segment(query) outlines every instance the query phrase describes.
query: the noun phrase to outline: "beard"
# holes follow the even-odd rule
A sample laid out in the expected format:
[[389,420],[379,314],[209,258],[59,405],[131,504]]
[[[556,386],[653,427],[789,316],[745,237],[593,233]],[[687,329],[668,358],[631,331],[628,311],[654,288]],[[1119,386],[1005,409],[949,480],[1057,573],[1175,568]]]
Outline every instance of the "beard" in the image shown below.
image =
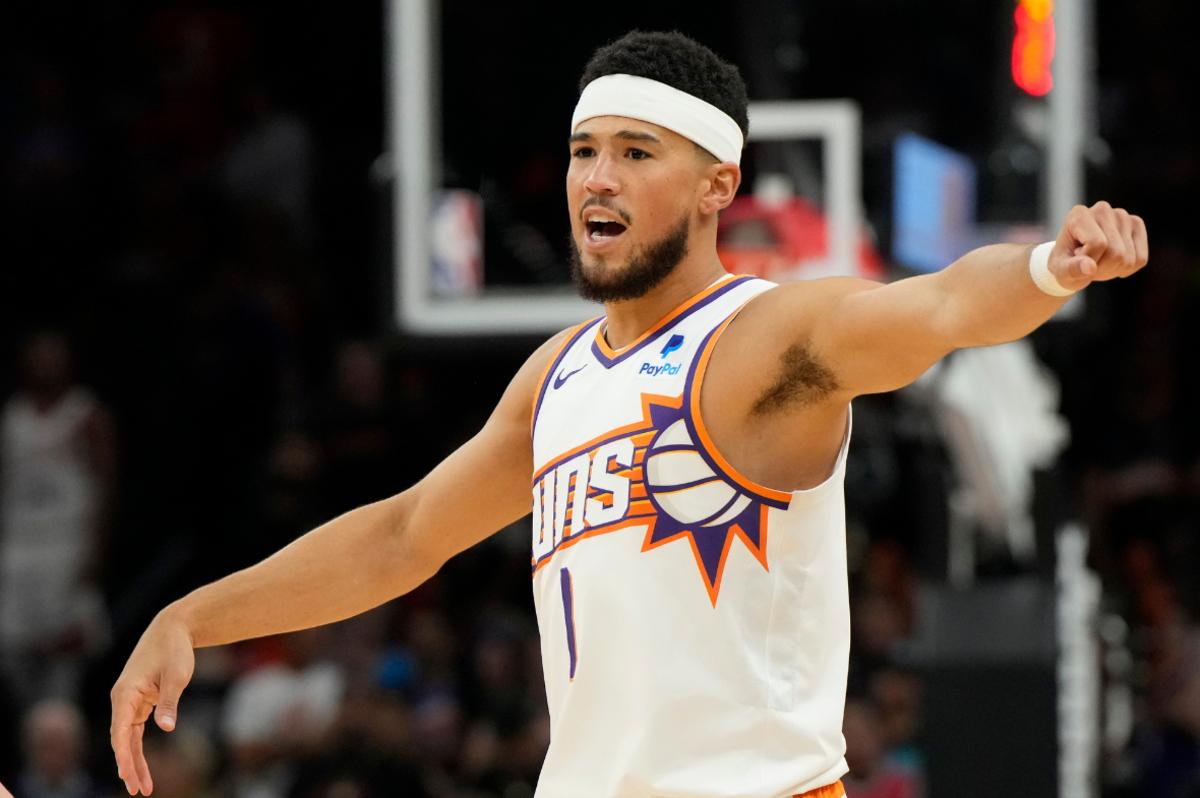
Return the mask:
[[658,241],[635,250],[624,268],[606,276],[601,269],[594,269],[591,275],[583,264],[581,253],[574,237],[570,236],[571,269],[572,277],[582,298],[602,302],[607,302],[640,298],[663,281],[687,255],[687,241],[690,229],[690,218],[685,214],[679,224]]

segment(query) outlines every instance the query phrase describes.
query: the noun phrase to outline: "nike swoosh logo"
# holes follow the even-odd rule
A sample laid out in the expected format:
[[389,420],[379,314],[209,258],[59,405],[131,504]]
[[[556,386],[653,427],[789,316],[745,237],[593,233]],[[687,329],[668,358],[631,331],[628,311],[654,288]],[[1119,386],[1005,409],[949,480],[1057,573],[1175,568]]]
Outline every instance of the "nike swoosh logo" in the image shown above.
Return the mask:
[[568,373],[564,374],[561,370],[558,376],[555,377],[554,382],[554,389],[556,390],[562,387],[569,378],[583,369],[587,364],[585,364],[574,370]]

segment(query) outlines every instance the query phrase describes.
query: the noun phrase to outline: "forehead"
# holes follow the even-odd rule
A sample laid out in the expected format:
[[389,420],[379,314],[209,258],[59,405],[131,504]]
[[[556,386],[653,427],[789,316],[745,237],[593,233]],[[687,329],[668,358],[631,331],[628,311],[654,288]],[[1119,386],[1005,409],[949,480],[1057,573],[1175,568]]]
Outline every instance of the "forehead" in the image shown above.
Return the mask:
[[623,116],[597,116],[582,121],[574,129],[571,136],[572,140],[588,139],[597,140],[617,137],[633,139],[652,137],[665,145],[674,147],[690,144],[690,140],[669,129],[650,122]]

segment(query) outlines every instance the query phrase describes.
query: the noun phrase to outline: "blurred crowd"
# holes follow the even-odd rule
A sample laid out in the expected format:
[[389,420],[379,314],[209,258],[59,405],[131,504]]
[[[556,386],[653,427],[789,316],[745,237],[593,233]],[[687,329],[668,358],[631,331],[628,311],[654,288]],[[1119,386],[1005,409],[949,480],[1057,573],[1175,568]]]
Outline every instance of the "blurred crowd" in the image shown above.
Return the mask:
[[[382,148],[381,8],[370,4],[317,15],[266,2],[245,10],[223,2],[170,2],[21,8],[20,24],[0,26],[0,209],[4,266],[0,271],[0,391],[0,780],[21,798],[80,798],[120,793],[107,743],[108,690],[141,630],[159,607],[195,586],[256,561],[328,517],[410,485],[479,426],[531,342],[493,342],[487,351],[396,339],[388,324],[387,206],[369,176]],[[1152,266],[1127,285],[1092,288],[1084,318],[1038,333],[1037,350],[1058,376],[1073,442],[1039,489],[1057,508],[1039,511],[1039,534],[1066,515],[1083,518],[1092,534],[1092,564],[1105,581],[1105,612],[1124,625],[1118,640],[1130,663],[1116,674],[1134,697],[1130,730],[1104,758],[1105,795],[1200,796],[1200,424],[1195,354],[1200,348],[1200,241],[1179,203],[1196,176],[1195,132],[1166,46],[1154,60],[1102,68],[1102,131],[1114,150],[1095,183],[1149,219]],[[146,753],[162,798],[348,798],[389,795],[471,798],[531,796],[549,735],[528,572],[528,535],[520,523],[455,559],[418,591],[359,618],[324,629],[201,651],[176,733],[146,732]],[[922,709],[929,689],[920,668],[902,656],[919,614],[919,582],[944,580],[949,461],[922,409],[898,397],[856,402],[856,435],[847,483],[854,639],[846,723],[849,798],[915,798],[927,794]],[[984,578],[1053,569],[984,550],[979,567]],[[559,183],[549,166],[527,172],[523,190],[553,207]],[[833,82],[826,90],[870,97],[870,89]],[[1160,3],[1149,3],[1141,34],[1149,39]],[[895,114],[865,101],[867,131],[878,114]],[[868,150],[867,186],[880,184]],[[1163,133],[1153,143],[1137,136],[1147,126]]]

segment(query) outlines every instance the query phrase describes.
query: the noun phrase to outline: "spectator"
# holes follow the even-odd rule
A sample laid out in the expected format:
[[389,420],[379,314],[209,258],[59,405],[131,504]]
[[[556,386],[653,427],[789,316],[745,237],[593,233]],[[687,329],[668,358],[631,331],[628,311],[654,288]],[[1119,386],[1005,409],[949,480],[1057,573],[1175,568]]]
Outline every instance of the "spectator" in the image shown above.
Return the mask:
[[26,764],[17,783],[17,794],[23,798],[91,798],[97,794],[84,767],[85,741],[83,716],[74,704],[55,699],[49,699],[36,704],[27,715],[24,732],[24,749]]
[[211,781],[216,762],[214,752],[208,739],[202,735],[185,729],[181,729],[170,735],[149,735],[144,743],[146,758],[154,778],[154,795],[158,798],[215,798],[216,793]]
[[1143,777],[1142,791],[1148,794],[1194,798],[1200,794],[1200,629],[1190,622],[1175,595],[1175,591],[1164,581],[1154,580],[1144,585],[1138,598],[1139,613],[1146,622],[1149,647],[1147,711],[1140,737]]
[[403,698],[394,692],[377,688],[351,690],[345,701],[330,737],[336,742],[324,755],[308,760],[297,779],[290,798],[306,798],[330,794],[340,784],[347,782],[354,784],[367,796],[403,795],[407,798],[427,798],[431,793],[426,789],[415,752],[410,710]]
[[312,167],[312,141],[308,126],[301,118],[278,107],[267,88],[253,83],[243,94],[241,105],[245,116],[244,128],[237,134],[221,168],[221,179],[232,198],[241,205],[268,213],[284,220],[295,242],[306,240],[312,229],[309,198]]
[[848,798],[921,798],[924,791],[917,777],[909,771],[890,762],[887,756],[884,725],[877,707],[871,701],[861,698],[849,698],[846,705],[843,725],[847,748],[846,757],[851,772],[842,779]]
[[259,492],[261,524],[256,533],[259,542],[254,548],[256,558],[265,557],[324,520],[319,500],[319,479],[322,468],[321,452],[315,441],[303,430],[294,429],[282,432],[273,445],[266,467],[265,480]]
[[3,409],[0,431],[2,459],[0,498],[0,661],[19,703],[26,706],[48,695],[76,699],[87,657],[101,652],[109,634],[98,583],[108,530],[116,468],[115,438],[110,414],[91,392],[74,382],[69,344],[61,333],[44,332],[31,337],[22,349],[22,384]]
[[420,439],[422,432],[414,423],[411,440],[395,410],[395,403],[389,394],[385,359],[375,344],[364,341],[349,341],[340,346],[336,354],[333,392],[322,411],[321,436],[327,463],[325,489],[331,503],[329,511],[337,514],[361,503],[378,500],[408,486],[404,480],[411,475],[399,473],[405,467],[400,453]]
[[925,777],[924,755],[916,743],[920,725],[921,684],[916,674],[909,670],[893,665],[888,665],[881,668],[870,678],[870,690],[872,699],[878,709],[882,738],[888,764],[906,772],[923,782]]
[[304,758],[321,753],[328,744],[328,736],[338,715],[345,687],[342,668],[324,656],[323,644],[329,630],[318,628],[279,637],[283,654],[282,661],[255,669],[234,682],[225,703],[223,731],[231,760],[231,794],[236,798],[283,798],[292,786],[297,763]]

